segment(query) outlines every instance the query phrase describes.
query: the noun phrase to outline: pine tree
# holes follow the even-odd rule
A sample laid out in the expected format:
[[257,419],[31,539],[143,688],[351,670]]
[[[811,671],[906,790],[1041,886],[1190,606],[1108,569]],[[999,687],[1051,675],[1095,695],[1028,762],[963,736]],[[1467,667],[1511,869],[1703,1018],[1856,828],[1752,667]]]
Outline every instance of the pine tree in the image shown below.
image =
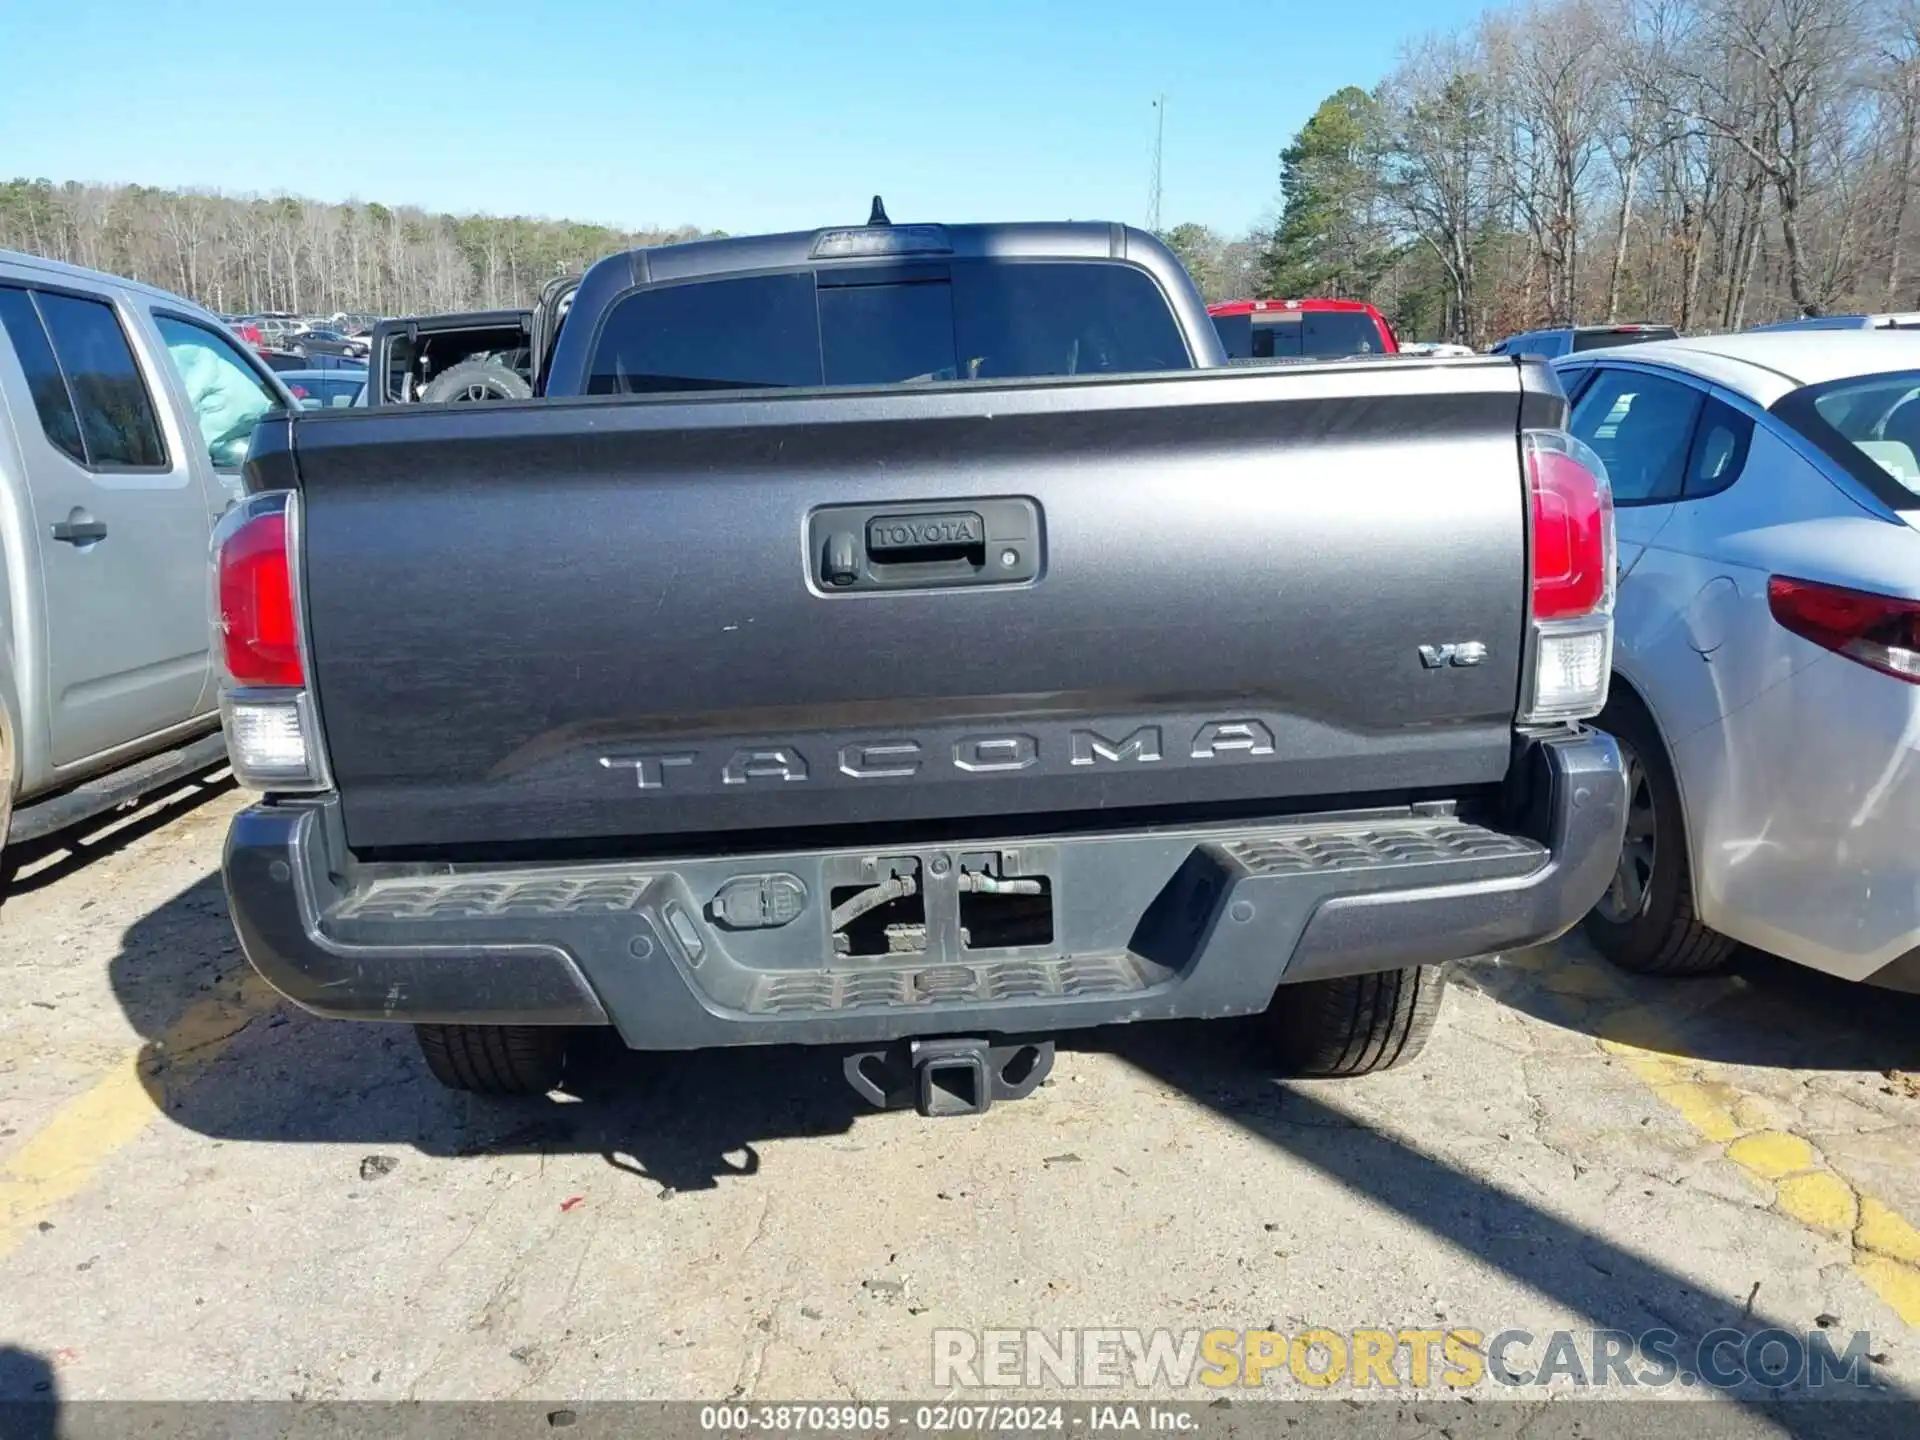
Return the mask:
[[1377,102],[1363,90],[1348,85],[1324,100],[1280,157],[1284,211],[1259,260],[1261,292],[1270,297],[1367,298],[1367,292],[1393,258],[1376,215],[1380,171],[1381,119]]

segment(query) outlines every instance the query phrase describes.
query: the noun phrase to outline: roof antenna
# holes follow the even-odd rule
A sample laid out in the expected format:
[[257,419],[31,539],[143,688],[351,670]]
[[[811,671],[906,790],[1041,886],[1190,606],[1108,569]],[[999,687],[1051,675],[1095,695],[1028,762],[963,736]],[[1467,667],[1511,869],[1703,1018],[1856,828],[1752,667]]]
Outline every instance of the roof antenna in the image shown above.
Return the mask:
[[870,226],[890,226],[892,223],[886,212],[881,196],[877,194],[873,196],[869,217],[866,223]]

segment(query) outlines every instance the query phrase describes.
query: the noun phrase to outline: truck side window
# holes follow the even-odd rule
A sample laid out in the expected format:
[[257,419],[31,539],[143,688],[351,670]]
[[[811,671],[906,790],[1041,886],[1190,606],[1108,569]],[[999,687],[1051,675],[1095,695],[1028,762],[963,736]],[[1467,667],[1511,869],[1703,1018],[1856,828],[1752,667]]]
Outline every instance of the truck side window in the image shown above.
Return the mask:
[[260,417],[281,403],[233,345],[204,326],[157,312],[153,318],[195,415],[214,468],[222,470],[237,469],[244,460],[252,430]]
[[152,399],[111,303],[43,290],[34,295],[76,410],[89,464],[102,469],[153,469],[166,467],[167,459]]
[[1597,452],[1606,465],[1616,505],[1671,502],[1680,495],[1690,444],[1703,396],[1691,386],[1632,370],[1603,368],[1575,405],[1569,429]]
[[30,393],[47,439],[77,462],[86,464],[86,455],[72,401],[38,311],[28,290],[0,285],[0,327],[6,331],[26,377]]

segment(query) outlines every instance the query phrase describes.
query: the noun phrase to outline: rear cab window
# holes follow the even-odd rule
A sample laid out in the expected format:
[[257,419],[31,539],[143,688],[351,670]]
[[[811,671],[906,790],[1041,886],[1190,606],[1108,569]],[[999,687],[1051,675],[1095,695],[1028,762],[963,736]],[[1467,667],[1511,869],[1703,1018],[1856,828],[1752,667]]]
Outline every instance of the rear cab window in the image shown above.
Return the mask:
[[1504,342],[1500,353],[1521,357],[1530,357],[1550,360],[1562,357],[1571,352],[1572,346],[1570,338],[1565,332],[1544,331],[1524,333],[1510,338]]
[[1364,311],[1302,310],[1265,312],[1253,316],[1252,353],[1256,359],[1331,359],[1383,353],[1385,348],[1378,323]]
[[711,389],[928,383],[941,381],[1132,373],[1191,368],[1192,361],[1167,299],[1149,274],[1128,265],[1100,261],[966,261],[824,268],[666,284],[630,293],[611,307],[597,340],[586,391],[591,394],[629,394]]
[[1836,462],[1878,498],[1895,510],[1920,510],[1920,369],[1844,379],[1795,390],[1774,404],[1772,412]]
[[1670,327],[1646,326],[1626,326],[1617,328],[1574,331],[1571,340],[1571,350],[1575,352],[1675,339],[1678,332]]

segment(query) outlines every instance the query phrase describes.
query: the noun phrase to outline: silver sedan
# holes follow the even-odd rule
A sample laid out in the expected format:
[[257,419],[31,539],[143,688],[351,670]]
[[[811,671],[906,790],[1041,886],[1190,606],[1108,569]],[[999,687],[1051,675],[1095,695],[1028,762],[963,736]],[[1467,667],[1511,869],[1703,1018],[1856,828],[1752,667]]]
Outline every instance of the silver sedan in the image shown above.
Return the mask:
[[1619,579],[1613,697],[1597,723],[1622,739],[1632,783],[1627,837],[1614,882],[1586,923],[1597,946],[1616,963],[1641,972],[1673,974],[1712,970],[1743,942],[1838,976],[1920,992],[1920,333],[1780,332],[1687,339],[1575,354],[1555,365],[1574,405],[1571,429],[1606,461],[1616,500]]

